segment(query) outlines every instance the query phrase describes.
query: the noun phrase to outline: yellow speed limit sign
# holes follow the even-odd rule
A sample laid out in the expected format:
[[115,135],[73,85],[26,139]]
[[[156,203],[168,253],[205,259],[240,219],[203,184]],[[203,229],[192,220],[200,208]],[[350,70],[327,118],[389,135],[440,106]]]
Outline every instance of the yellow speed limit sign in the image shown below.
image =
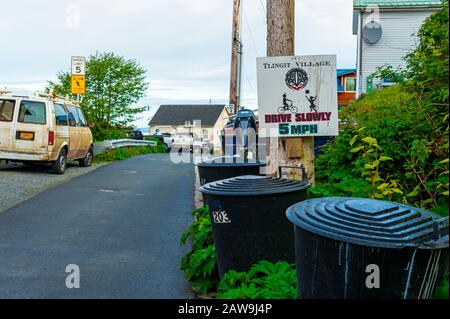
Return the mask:
[[71,75],[71,93],[74,94],[86,94],[86,79],[85,75]]

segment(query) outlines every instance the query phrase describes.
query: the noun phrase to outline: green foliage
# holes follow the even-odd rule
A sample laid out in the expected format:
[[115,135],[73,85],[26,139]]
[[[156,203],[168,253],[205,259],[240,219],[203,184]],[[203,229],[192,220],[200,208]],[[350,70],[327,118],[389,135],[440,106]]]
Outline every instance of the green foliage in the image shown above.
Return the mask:
[[433,298],[438,299],[448,299],[449,297],[449,288],[448,275],[447,273],[446,279],[442,281],[443,282],[439,285]]
[[226,273],[219,284],[218,293],[218,298],[227,299],[295,299],[297,295],[296,284],[297,282],[295,269],[294,265],[289,264],[283,261],[275,263],[271,263],[267,261],[260,261],[251,267],[248,272],[238,272],[231,270]]
[[156,146],[140,146],[124,147],[111,150],[99,155],[95,155],[94,160],[96,162],[107,162],[127,159],[131,157],[140,155],[156,153],[165,153],[165,148],[160,145]]
[[186,232],[182,236],[180,241],[182,245],[186,244],[189,238],[192,240],[192,249],[182,258],[180,268],[184,273],[186,279],[192,282],[192,288],[196,293],[205,294],[209,291],[216,288],[219,278],[212,232],[212,228],[207,206],[193,211],[194,220]]
[[[97,52],[93,55],[89,56],[86,62],[86,93],[80,105],[89,122],[94,122],[95,126],[92,130],[95,140],[103,140],[110,136],[105,136],[104,131],[114,131],[115,127],[124,125],[134,120],[136,115],[148,109],[148,106],[135,106],[135,103],[145,96],[149,85],[146,81],[146,70],[139,65],[135,60],[128,60],[121,56],[106,52],[102,53]],[[48,81],[46,90],[54,89],[56,94],[76,98],[70,94],[70,71],[61,71],[57,73],[57,82]]]
[[[443,1],[443,8],[427,18],[417,34],[419,41],[417,48],[406,56],[408,85],[416,93],[430,102],[439,103],[447,103],[447,111],[448,113],[449,75],[449,4],[447,0]],[[446,106],[442,105],[437,107],[439,109]]]
[[398,68],[394,69],[391,65],[385,64],[385,65],[377,67],[375,72],[371,75],[371,77],[376,78],[389,80],[389,81],[397,83],[404,83],[406,79],[407,75],[404,69]]
[[388,175],[384,180],[382,177],[381,167],[383,162],[394,161],[391,157],[383,155],[382,148],[378,145],[378,141],[374,138],[370,136],[364,137],[363,132],[365,128],[363,127],[355,130],[355,134],[349,143],[352,148],[349,153],[353,153],[360,154],[365,161],[364,168],[361,175],[366,178],[364,179],[370,182],[371,188],[370,197],[375,198],[382,199],[386,197],[390,200],[393,200],[393,195],[404,195],[400,188],[399,181],[395,179],[389,179]]

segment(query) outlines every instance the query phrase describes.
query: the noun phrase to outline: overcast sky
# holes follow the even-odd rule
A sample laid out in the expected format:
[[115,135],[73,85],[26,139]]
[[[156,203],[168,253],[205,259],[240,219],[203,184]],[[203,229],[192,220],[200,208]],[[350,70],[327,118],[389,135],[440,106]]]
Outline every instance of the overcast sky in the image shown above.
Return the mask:
[[[58,70],[69,70],[71,55],[87,56],[98,51],[110,51],[136,60],[146,69],[150,86],[147,97],[139,102],[151,106],[151,110],[140,117],[135,123],[139,127],[146,126],[149,118],[160,104],[177,103],[228,103],[231,41],[232,0],[28,0],[2,1],[0,25],[0,88],[5,86],[30,90],[42,90],[46,80],[54,80]],[[352,35],[352,0],[296,0],[296,55],[321,54],[337,54],[338,68],[355,68],[356,50],[356,36]],[[257,107],[256,84],[256,56],[265,56],[266,46],[265,0],[243,0],[242,33],[244,48],[242,104],[253,109]],[[77,11],[80,15],[77,24]]]

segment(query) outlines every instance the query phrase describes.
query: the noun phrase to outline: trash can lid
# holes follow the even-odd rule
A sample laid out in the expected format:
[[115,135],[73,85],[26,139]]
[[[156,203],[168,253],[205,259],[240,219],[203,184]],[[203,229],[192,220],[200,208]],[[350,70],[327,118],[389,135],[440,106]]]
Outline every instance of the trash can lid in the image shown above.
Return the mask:
[[396,248],[420,246],[424,248],[448,247],[448,217],[439,219],[437,215],[427,211],[406,205],[380,200],[356,198],[333,197],[335,198],[318,198],[297,203],[288,208],[286,214],[288,219],[297,226],[307,231],[330,238],[359,245],[389,248]]
[[213,157],[196,164],[197,166],[202,167],[219,167],[234,166],[232,167],[239,166],[264,166],[267,164],[263,161],[255,160],[250,159],[246,160],[243,158],[235,156],[220,156],[218,157]]
[[244,175],[245,176],[240,176],[208,183],[202,186],[199,190],[203,193],[215,195],[232,196],[266,195],[271,194],[288,193],[303,190],[305,190],[311,186],[310,181],[298,181],[266,176]]

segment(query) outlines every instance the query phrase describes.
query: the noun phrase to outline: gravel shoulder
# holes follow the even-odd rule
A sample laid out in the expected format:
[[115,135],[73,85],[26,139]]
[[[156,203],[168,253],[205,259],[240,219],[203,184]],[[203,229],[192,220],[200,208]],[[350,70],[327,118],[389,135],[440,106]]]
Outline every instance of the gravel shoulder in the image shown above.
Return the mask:
[[26,166],[22,164],[15,163],[5,164],[0,161],[0,213],[50,188],[69,181],[78,176],[86,174],[98,168],[108,164],[109,163],[94,163],[91,167],[85,168],[79,167],[77,162],[69,164],[64,175],[57,175],[51,174],[46,166]]

